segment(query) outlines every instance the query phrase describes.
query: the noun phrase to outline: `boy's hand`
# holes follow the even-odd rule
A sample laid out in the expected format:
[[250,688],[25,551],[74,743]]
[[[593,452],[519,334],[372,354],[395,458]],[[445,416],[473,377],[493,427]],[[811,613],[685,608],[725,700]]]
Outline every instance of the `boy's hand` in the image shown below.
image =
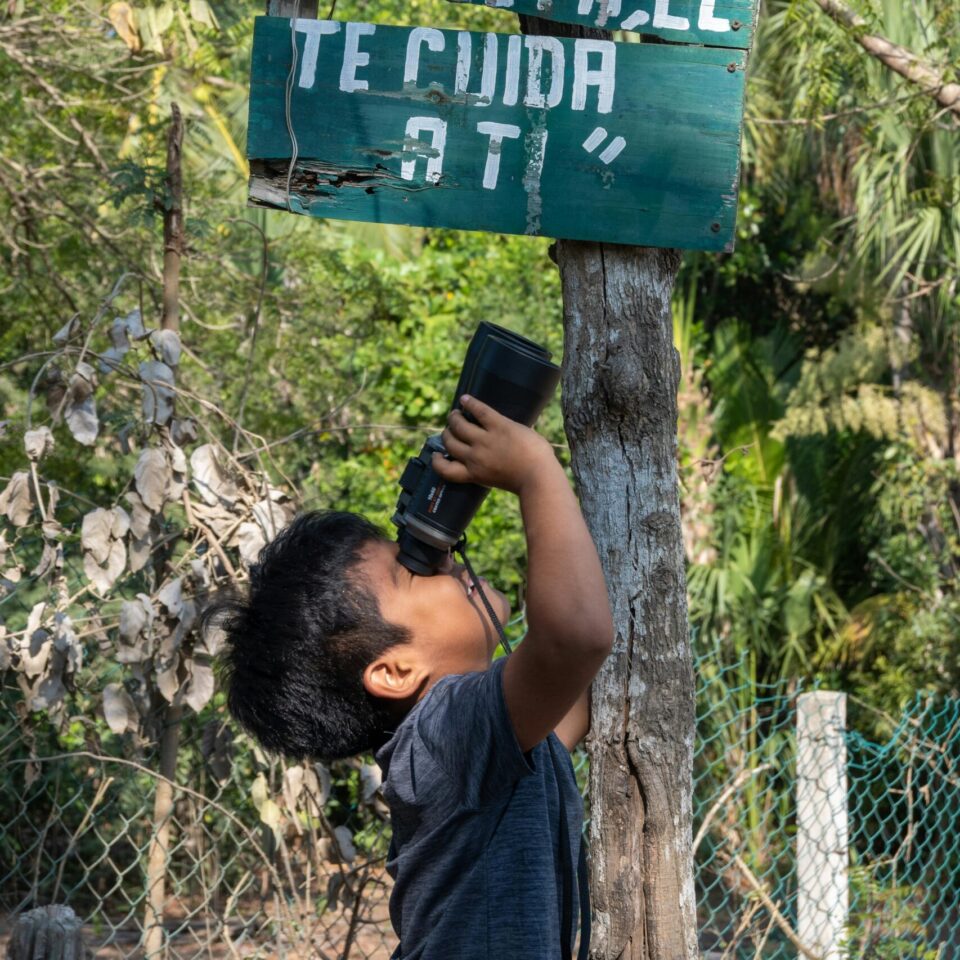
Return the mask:
[[550,444],[533,429],[511,420],[475,398],[463,395],[460,405],[478,422],[472,423],[457,409],[448,414],[448,425],[440,437],[453,460],[447,460],[439,453],[433,454],[432,467],[442,479],[455,483],[472,483],[488,487],[495,487],[519,494],[525,483],[551,462],[559,467]]

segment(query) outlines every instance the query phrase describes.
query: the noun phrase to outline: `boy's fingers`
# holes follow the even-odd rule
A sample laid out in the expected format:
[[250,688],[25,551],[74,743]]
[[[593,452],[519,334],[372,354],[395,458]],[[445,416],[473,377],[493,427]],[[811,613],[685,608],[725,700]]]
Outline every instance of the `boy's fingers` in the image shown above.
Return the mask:
[[470,449],[468,444],[464,443],[451,433],[450,429],[446,429],[441,435],[441,439],[447,451],[454,459],[462,462],[465,461]]
[[468,395],[464,394],[460,399],[461,405],[465,411],[469,413],[481,426],[486,426],[493,422],[496,418],[502,416],[490,406]]
[[461,462],[447,460],[438,452],[434,452],[432,459],[432,466],[435,472],[443,479],[449,482],[456,483],[470,483],[470,478],[469,473],[467,469]]
[[448,416],[448,424],[447,431],[463,441],[470,442],[474,442],[483,434],[483,428],[467,420],[463,413],[458,410],[452,410]]

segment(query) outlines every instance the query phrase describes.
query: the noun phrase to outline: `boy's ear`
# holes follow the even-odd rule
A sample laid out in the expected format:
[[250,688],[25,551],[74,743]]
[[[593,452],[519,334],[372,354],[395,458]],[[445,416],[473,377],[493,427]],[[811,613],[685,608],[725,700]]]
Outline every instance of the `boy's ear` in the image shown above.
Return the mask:
[[389,651],[365,668],[363,675],[363,684],[369,694],[386,699],[407,699],[418,693],[428,679],[427,673],[411,659],[395,656]]

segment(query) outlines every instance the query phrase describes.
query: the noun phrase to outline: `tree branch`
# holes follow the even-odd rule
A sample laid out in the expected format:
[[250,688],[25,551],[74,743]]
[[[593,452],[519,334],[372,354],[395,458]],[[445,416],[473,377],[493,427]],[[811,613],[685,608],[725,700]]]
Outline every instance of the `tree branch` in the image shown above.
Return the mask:
[[910,50],[893,42],[882,36],[866,32],[867,22],[839,0],[814,0],[823,11],[842,27],[851,32],[858,43],[871,55],[890,69],[911,82],[923,86],[943,107],[960,117],[960,84],[946,81],[942,73],[934,66],[922,60]]
[[163,309],[162,329],[179,331],[179,308],[180,262],[185,246],[184,237],[181,159],[183,134],[183,122],[178,103],[171,104],[172,120],[168,134],[167,149],[167,194],[163,219],[164,231]]
[[760,901],[768,911],[771,917],[787,938],[803,956],[811,960],[824,960],[819,955],[807,947],[800,939],[788,921],[771,898],[767,890],[738,853],[734,852],[731,859],[748,883],[753,889]]

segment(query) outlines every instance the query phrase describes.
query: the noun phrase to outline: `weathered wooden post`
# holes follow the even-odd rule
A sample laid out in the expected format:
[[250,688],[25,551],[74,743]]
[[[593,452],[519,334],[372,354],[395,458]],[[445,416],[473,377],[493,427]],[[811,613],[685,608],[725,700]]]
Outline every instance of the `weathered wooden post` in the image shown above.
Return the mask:
[[672,251],[562,242],[557,254],[563,282],[565,335],[562,409],[579,496],[603,563],[617,631],[616,648],[592,686],[592,729],[587,741],[591,762],[591,809],[590,836],[594,922],[592,957],[631,960],[694,960],[697,950],[691,833],[694,694],[676,470],[676,432],[679,362],[673,345],[670,300],[680,255]]

